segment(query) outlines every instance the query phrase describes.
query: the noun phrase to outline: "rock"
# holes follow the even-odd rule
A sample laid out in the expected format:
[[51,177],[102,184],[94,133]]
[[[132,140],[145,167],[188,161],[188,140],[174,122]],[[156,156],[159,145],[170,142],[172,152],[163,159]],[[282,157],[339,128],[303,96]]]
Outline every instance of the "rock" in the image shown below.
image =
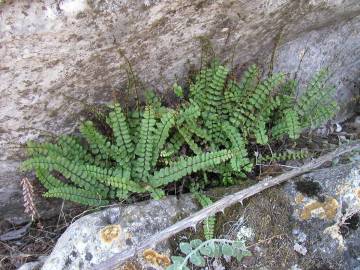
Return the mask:
[[[358,0],[324,0],[220,1],[187,1],[64,0],[60,1],[46,0],[40,2],[7,1],[0,6],[0,59],[0,91],[2,95],[0,102],[0,144],[3,149],[0,158],[8,168],[0,171],[0,189],[11,199],[7,202],[0,201],[0,214],[5,213],[8,218],[15,218],[20,214],[21,202],[17,199],[20,193],[18,177],[9,185],[7,173],[22,156],[21,148],[11,146],[24,143],[29,139],[42,138],[45,133],[62,134],[72,132],[81,118],[84,102],[89,104],[109,102],[115,97],[124,101],[126,74],[124,67],[126,61],[118,51],[122,50],[145,85],[166,93],[176,78],[185,81],[186,75],[192,67],[187,60],[199,68],[200,54],[200,40],[210,40],[219,58],[230,61],[242,71],[250,61],[265,66],[273,66],[275,71],[297,72],[302,83],[320,68],[329,66],[333,71],[331,80],[336,86],[338,99],[343,105],[339,118],[345,118],[354,106],[349,100],[359,87],[359,42],[360,4]],[[274,54],[270,53],[275,46],[279,50]]]
[[[193,202],[190,196],[186,195],[177,200],[175,196],[170,196],[160,201],[152,201],[134,204],[129,206],[122,206],[109,208],[88,215],[81,218],[70,225],[58,241],[52,252],[41,269],[46,270],[60,269],[64,270],[77,269],[87,269],[105,260],[110,257],[115,253],[120,252],[142,241],[148,237],[172,224],[180,216],[188,215],[198,209],[197,205]],[[152,269],[164,269],[162,267],[151,262],[156,258],[164,264],[167,264],[170,256],[170,248],[168,243],[162,243],[148,251],[144,256],[139,256],[136,262],[131,263]]]
[[298,264],[302,269],[310,269],[310,267],[322,267],[328,269],[354,269],[360,266],[360,184],[360,163],[358,162],[319,170],[305,175],[293,183],[289,183],[285,185],[284,189],[293,207],[293,234],[296,251],[305,256],[300,257]]
[[306,247],[303,246],[297,243],[294,245],[294,250],[300,254],[302,255],[306,255],[307,251]]

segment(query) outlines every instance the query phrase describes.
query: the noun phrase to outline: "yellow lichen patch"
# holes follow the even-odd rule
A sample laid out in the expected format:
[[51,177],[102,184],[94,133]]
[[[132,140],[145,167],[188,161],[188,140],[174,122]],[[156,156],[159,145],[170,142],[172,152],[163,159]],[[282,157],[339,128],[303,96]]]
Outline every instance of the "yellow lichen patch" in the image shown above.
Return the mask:
[[304,206],[303,210],[301,211],[300,218],[303,220],[307,220],[314,216],[323,219],[334,219],[336,215],[339,205],[336,199],[332,198],[328,198],[323,202],[315,201],[308,204]]
[[121,232],[121,228],[120,225],[109,225],[100,230],[100,238],[102,242],[109,244],[113,242],[115,240],[119,238]]
[[150,249],[146,249],[143,253],[143,255],[144,259],[152,264],[166,267],[170,265],[171,263],[170,259],[168,256],[160,254],[155,251]]
[[295,203],[298,204],[302,203],[304,200],[304,195],[301,193],[297,193],[295,197]]

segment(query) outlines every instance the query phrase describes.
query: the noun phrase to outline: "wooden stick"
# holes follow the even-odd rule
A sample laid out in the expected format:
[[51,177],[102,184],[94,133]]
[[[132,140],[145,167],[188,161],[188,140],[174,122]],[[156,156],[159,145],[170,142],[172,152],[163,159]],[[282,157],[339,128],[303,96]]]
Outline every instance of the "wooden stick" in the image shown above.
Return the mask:
[[334,151],[318,158],[296,169],[292,170],[274,178],[270,178],[263,180],[258,183],[248,188],[227,196],[217,201],[211,205],[197,212],[169,227],[152,236],[143,242],[122,252],[116,254],[107,260],[95,266],[92,270],[108,270],[113,269],[118,266],[144,249],[155,246],[158,243],[165,240],[179,232],[190,227],[194,226],[206,218],[217,213],[234,204],[252,196],[264,190],[284,182],[295,177],[315,169],[319,167],[327,161],[331,161],[335,158],[344,154],[360,148],[360,142],[358,141],[353,143],[339,147]]

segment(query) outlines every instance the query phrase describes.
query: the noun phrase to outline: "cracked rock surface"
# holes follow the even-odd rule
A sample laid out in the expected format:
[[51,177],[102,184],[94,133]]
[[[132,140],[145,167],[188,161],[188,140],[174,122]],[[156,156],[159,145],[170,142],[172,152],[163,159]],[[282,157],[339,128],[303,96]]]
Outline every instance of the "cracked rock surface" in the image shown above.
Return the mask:
[[[46,133],[59,134],[73,132],[80,120],[84,104],[103,103],[110,102],[114,96],[124,103],[126,79],[125,60],[119,53],[119,49],[124,53],[146,87],[155,88],[158,92],[166,93],[177,77],[182,83],[193,66],[199,67],[201,51],[200,40],[210,40],[219,58],[238,67],[238,77],[249,63],[257,63],[267,68],[271,65],[271,51],[276,47],[273,62],[273,69],[296,74],[302,84],[320,68],[329,67],[332,71],[331,82],[337,86],[337,98],[342,105],[339,120],[349,114],[354,106],[351,102],[353,95],[359,90],[360,48],[360,2],[356,0],[271,0],[235,1],[171,0],[151,1],[101,0],[23,1],[7,1],[0,5],[0,148],[0,216],[13,222],[21,222],[25,217],[22,210],[19,181],[21,176],[17,170],[20,161],[23,157],[23,149],[18,146],[30,139],[42,139]],[[40,209],[59,208],[58,201],[50,207],[42,200],[39,204]]]

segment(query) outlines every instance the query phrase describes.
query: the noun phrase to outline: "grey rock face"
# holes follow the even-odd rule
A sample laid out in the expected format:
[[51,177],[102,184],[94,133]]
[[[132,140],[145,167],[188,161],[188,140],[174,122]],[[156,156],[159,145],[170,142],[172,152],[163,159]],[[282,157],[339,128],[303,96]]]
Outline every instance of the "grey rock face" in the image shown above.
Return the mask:
[[[61,269],[65,270],[76,269],[87,269],[105,260],[110,257],[115,253],[120,252],[131,246],[140,242],[148,237],[172,224],[177,218],[179,214],[186,215],[197,210],[197,205],[191,200],[190,196],[184,196],[178,200],[174,196],[170,196],[160,201],[152,201],[126,206],[109,208],[83,217],[73,223],[59,239],[54,249],[41,269],[46,270]],[[156,252],[160,253],[164,256],[170,256],[170,249],[168,243],[162,243],[156,247]],[[145,268],[150,267],[157,269],[164,269],[158,266],[153,265],[140,256],[137,262]]]
[[[120,48],[129,59],[135,71],[148,87],[153,87],[164,93],[170,88],[176,77],[183,78],[191,67],[186,63],[200,64],[200,36],[212,42],[219,57],[243,68],[249,62],[255,62],[268,67],[272,50],[277,43],[279,52],[274,55],[274,70],[283,70],[293,72],[299,69],[299,78],[303,81],[321,67],[327,66],[334,67],[333,83],[338,87],[338,98],[344,105],[340,117],[344,117],[352,107],[346,105],[353,93],[359,89],[360,45],[359,41],[360,4],[358,0],[309,0],[199,1],[126,1],[70,0],[54,1],[47,0],[39,2],[8,1],[0,6],[0,94],[0,160],[5,160],[4,166],[13,166],[12,161],[21,159],[23,152],[14,146],[36,138],[48,132],[56,134],[72,132],[80,119],[79,114],[85,104],[110,102],[114,95],[124,101],[126,73],[122,67],[126,60],[118,54]],[[10,182],[6,172],[0,170],[0,187],[11,197],[17,197],[20,191],[18,181]],[[0,216],[10,204],[0,196]],[[11,200],[11,207],[18,210],[21,206],[19,200]]]
[[304,175],[299,181],[285,185],[285,191],[289,197],[294,209],[293,214],[294,222],[293,226],[294,246],[297,252],[303,255],[299,257],[299,265],[304,269],[310,269],[310,267],[328,267],[325,269],[354,269],[360,266],[360,227],[360,163],[356,164],[344,165],[328,169],[324,169]]

